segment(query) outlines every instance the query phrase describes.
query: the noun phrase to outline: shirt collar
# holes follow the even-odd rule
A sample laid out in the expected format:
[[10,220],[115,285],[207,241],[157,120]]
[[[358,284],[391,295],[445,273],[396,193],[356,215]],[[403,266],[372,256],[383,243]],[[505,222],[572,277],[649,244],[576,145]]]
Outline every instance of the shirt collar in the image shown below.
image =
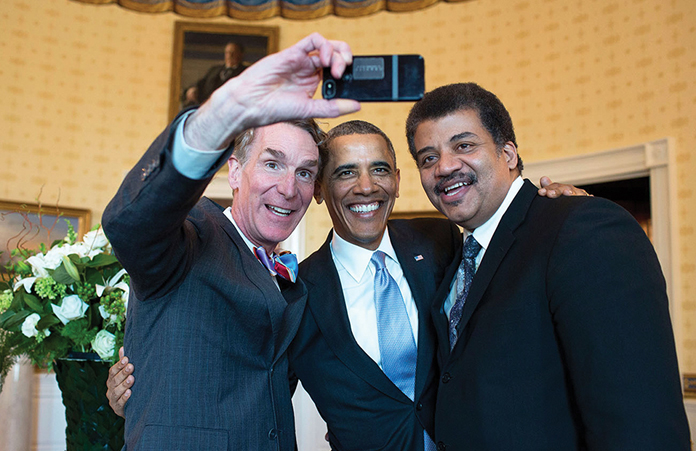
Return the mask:
[[339,236],[334,230],[332,235],[331,248],[332,254],[337,261],[341,264],[355,281],[359,282],[362,278],[370,263],[373,253],[378,250],[383,252],[393,260],[397,262],[396,254],[389,237],[388,227],[384,234],[379,246],[375,251],[363,248],[354,244],[350,243]]
[[[523,185],[523,180],[519,175],[512,183],[504,200],[494,214],[483,224],[475,229],[473,233],[475,240],[485,249],[487,249],[500,221],[515,197]],[[469,234],[465,229],[464,240]]]
[[227,207],[223,212],[225,216],[229,219],[245,243],[254,254],[256,247],[245,235],[241,230],[233,218],[231,211],[231,207]]

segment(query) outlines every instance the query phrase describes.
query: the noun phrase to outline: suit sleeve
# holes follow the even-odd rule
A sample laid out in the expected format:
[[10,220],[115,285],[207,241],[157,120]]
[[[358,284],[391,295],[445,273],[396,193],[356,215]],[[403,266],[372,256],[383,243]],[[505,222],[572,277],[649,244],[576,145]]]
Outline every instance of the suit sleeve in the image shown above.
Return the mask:
[[118,258],[131,277],[131,285],[140,300],[161,296],[177,285],[187,272],[193,257],[192,251],[200,233],[195,221],[187,220],[187,216],[198,200],[216,171],[229,155],[231,149],[226,152],[201,180],[192,180],[180,174],[173,166],[171,147],[176,121],[156,139],[142,158],[128,174],[115,196],[105,209],[102,220],[104,228]]
[[641,228],[625,210],[604,199],[594,199],[574,209],[563,225],[552,250],[547,276],[550,307],[574,399],[583,425],[588,449],[617,450],[664,450],[689,449],[689,434],[681,394],[675,348],[664,278],[652,245]]

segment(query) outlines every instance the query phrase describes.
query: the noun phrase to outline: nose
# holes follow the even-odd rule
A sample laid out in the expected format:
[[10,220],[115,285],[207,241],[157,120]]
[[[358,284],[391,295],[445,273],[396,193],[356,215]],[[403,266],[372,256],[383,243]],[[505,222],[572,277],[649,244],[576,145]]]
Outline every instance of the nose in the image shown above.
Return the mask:
[[435,171],[436,176],[441,177],[446,177],[450,175],[455,172],[459,171],[463,166],[463,162],[456,156],[449,152],[443,152],[438,159]]
[[368,195],[376,191],[376,186],[370,174],[362,173],[357,179],[353,191],[356,194]]
[[298,190],[297,181],[294,173],[288,173],[283,176],[278,182],[276,186],[278,191],[284,198],[289,199],[293,198],[298,194]]

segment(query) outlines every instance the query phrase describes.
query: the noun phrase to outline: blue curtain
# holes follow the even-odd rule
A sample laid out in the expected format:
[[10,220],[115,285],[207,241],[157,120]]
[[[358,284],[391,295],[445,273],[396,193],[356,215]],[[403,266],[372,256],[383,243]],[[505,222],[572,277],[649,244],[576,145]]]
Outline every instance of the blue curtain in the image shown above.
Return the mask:
[[[153,13],[162,12],[172,12],[186,17],[207,18],[226,15],[234,19],[251,20],[258,20],[278,16],[292,19],[305,20],[331,15],[346,17],[355,17],[368,15],[383,10],[398,12],[418,10],[429,6],[442,0],[72,0],[78,2],[94,4],[117,4],[125,8],[141,12]],[[443,0],[450,2],[467,1],[465,0]]]

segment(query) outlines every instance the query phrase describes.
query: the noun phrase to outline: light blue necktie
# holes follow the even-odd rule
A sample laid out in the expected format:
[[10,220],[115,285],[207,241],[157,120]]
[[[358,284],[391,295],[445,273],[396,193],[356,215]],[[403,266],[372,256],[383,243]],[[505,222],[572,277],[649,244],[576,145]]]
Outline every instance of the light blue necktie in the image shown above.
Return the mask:
[[[375,251],[372,256],[371,261],[375,268],[374,286],[378,331],[378,338],[383,372],[409,399],[414,400],[416,368],[417,360],[417,348],[403,298],[397,283],[389,273],[385,265],[386,254],[381,251]],[[435,445],[424,430],[425,451],[435,450]]]
[[465,240],[462,252],[462,259],[457,272],[457,296],[456,301],[450,311],[449,333],[450,349],[454,347],[458,338],[457,327],[461,319],[465,302],[476,271],[475,263],[475,259],[482,247],[471,234]]

